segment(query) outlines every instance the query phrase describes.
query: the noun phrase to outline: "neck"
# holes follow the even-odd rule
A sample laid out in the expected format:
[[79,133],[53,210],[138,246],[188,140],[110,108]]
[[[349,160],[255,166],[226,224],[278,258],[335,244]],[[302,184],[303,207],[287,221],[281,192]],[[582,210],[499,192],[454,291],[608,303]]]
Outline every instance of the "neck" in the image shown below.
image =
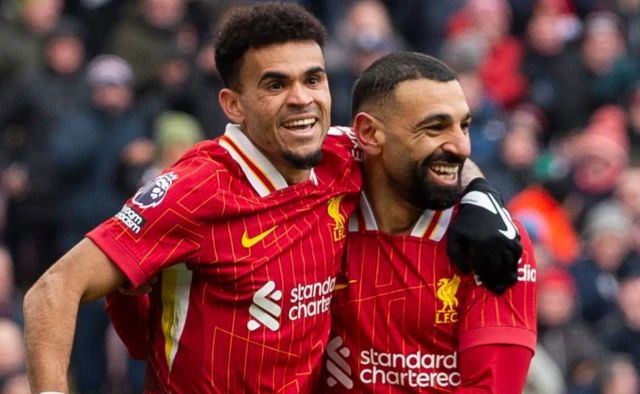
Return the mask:
[[390,234],[397,235],[406,235],[410,234],[419,218],[425,211],[412,205],[399,195],[389,183],[388,178],[381,171],[382,166],[374,165],[368,165],[366,158],[363,167],[364,190],[367,196],[380,231]]
[[307,181],[310,177],[311,170],[309,169],[302,170],[293,168],[289,165],[280,166],[273,162],[275,168],[280,172],[289,185],[293,185]]

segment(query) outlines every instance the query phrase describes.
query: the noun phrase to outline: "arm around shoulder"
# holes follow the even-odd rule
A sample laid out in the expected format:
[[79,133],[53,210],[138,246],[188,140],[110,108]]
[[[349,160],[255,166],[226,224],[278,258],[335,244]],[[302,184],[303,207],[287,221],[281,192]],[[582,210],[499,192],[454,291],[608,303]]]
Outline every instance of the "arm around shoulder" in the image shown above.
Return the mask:
[[66,378],[76,321],[78,306],[95,300],[107,294],[125,281],[126,277],[92,241],[84,239],[68,252],[41,277],[27,293],[24,300],[25,341],[28,373],[32,392],[52,391],[69,392]]

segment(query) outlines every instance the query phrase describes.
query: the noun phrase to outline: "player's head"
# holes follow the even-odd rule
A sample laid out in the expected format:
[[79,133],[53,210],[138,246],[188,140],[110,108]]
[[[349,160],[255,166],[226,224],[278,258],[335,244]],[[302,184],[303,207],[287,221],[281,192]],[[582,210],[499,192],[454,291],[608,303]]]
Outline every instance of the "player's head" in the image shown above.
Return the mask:
[[446,64],[432,57],[422,54],[405,52],[388,55],[373,63],[355,83],[352,98],[352,112],[354,119],[354,130],[365,154],[365,166],[384,179],[375,179],[382,188],[386,186],[416,207],[427,209],[443,209],[453,205],[462,191],[461,180],[462,165],[470,153],[469,125],[471,120],[470,111],[456,75]]
[[320,163],[320,148],[329,127],[331,99],[324,64],[323,45],[327,33],[319,21],[302,7],[294,4],[264,3],[255,6],[240,8],[233,12],[222,26],[217,37],[215,55],[217,67],[225,86],[219,97],[223,110],[232,121],[239,124],[248,137],[281,171],[285,168],[306,169]]

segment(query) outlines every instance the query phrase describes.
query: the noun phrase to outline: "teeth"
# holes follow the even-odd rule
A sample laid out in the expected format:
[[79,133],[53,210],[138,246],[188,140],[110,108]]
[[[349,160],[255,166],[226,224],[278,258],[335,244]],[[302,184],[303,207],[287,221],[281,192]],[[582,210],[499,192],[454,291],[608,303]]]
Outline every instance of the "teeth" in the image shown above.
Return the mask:
[[449,166],[438,165],[430,167],[435,171],[440,173],[453,174],[454,174],[458,172],[459,166]]
[[315,118],[308,118],[306,119],[296,120],[283,123],[282,125],[285,127],[296,127],[314,124],[316,120]]

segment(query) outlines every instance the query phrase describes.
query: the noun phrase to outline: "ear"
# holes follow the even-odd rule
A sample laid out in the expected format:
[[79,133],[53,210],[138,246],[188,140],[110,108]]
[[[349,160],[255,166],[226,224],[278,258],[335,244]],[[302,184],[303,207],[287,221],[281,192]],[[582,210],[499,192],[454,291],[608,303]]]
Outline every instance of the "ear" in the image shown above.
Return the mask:
[[242,104],[240,100],[240,94],[228,88],[225,88],[220,91],[219,96],[219,102],[226,116],[234,123],[239,124],[243,124],[245,117],[244,110]]
[[361,148],[366,154],[373,155],[379,155],[382,149],[384,142],[384,134],[382,128],[382,123],[377,119],[371,115],[365,112],[360,112],[354,117],[353,128],[357,141]]

